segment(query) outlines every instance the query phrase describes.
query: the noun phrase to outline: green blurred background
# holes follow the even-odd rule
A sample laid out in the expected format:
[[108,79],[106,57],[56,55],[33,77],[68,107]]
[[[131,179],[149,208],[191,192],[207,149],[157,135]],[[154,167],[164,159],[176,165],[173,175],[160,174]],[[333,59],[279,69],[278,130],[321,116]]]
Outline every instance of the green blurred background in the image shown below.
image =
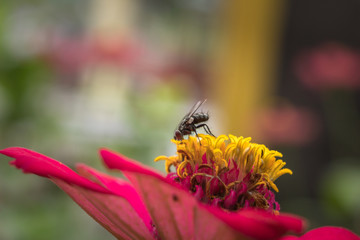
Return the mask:
[[[355,0],[338,1],[332,0],[253,1],[211,0],[62,0],[2,1],[0,8],[0,148],[19,146],[30,148],[73,166],[79,161],[106,172],[99,159],[97,149],[105,146],[163,171],[164,167],[161,163],[154,164],[153,159],[159,155],[174,155],[175,149],[169,141],[179,120],[197,100],[208,98],[204,111],[209,110],[211,118],[209,124],[215,135],[230,134],[242,135],[282,152],[289,168],[293,170],[293,176],[283,176],[277,182],[280,192],[276,195],[283,211],[298,214],[308,219],[310,228],[326,225],[344,226],[360,234],[360,93],[360,34],[358,30],[360,2]],[[0,157],[0,240],[43,239],[112,239],[111,235],[104,230],[52,183],[36,176],[26,175],[8,165],[8,158]]]

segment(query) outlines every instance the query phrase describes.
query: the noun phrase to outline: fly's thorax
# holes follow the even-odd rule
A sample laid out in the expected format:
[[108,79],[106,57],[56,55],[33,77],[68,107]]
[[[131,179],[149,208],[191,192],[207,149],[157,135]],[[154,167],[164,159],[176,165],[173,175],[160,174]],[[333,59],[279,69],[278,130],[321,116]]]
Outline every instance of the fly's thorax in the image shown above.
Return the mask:
[[193,115],[192,117],[187,118],[185,124],[188,125],[193,124],[195,119]]

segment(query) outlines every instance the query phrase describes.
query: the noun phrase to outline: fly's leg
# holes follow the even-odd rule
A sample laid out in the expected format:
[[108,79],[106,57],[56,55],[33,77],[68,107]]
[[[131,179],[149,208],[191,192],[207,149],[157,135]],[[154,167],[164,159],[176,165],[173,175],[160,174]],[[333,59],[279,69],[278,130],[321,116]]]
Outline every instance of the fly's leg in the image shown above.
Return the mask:
[[200,144],[201,147],[201,142],[197,132],[196,129],[197,128],[198,128],[195,124],[191,124],[192,131],[194,131],[198,140]]
[[216,137],[211,131],[208,125],[206,124],[200,124],[194,127],[199,128],[203,127],[203,128],[207,134],[211,135],[215,137]]

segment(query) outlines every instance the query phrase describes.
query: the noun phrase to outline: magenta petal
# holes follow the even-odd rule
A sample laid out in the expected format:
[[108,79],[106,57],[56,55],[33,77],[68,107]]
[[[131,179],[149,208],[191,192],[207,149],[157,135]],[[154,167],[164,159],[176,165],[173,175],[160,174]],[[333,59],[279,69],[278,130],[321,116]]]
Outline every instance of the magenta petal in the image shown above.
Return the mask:
[[[138,195],[130,184],[121,180],[118,181],[96,172],[84,166],[78,167],[86,177],[81,176],[62,163],[43,155],[27,149],[15,147],[1,150],[0,153],[16,159],[10,163],[21,169],[26,173],[30,173],[49,178],[73,198],[84,210],[119,239],[152,239],[152,228],[150,218],[145,208]],[[93,179],[89,180],[91,174]]]
[[91,216],[100,224],[110,232],[118,239],[153,239],[150,233],[141,220],[128,201],[120,197],[96,192],[76,186],[67,183],[59,179],[52,179],[54,183],[58,185],[63,190]]
[[124,181],[124,180],[109,176],[87,166],[83,164],[77,164],[77,171],[83,176],[93,181],[98,182],[113,193],[127,200],[132,207],[137,213],[140,217],[150,232],[154,231],[153,230],[152,221],[150,216],[146,208],[139,195],[135,190],[133,186],[128,182]]
[[92,182],[85,178],[80,176],[75,172],[71,169],[65,165],[53,159],[41,154],[28,149],[23,148],[19,147],[11,147],[6,149],[0,150],[0,153],[16,159],[9,163],[18,168],[23,170],[24,173],[32,173],[40,176],[58,178],[70,183],[72,183],[88,189],[92,189],[92,190],[105,193],[109,193],[109,191],[99,185]]
[[116,153],[110,150],[105,149],[101,149],[100,154],[104,161],[107,167],[111,169],[115,169],[123,171],[136,172],[143,174],[144,174],[165,180],[165,177],[154,169],[147,167],[147,166],[135,161],[128,158],[118,153]]
[[194,209],[194,239],[204,240],[211,239],[215,239],[238,240],[244,240],[249,238],[242,235],[227,225],[222,221],[213,215],[205,208],[200,207]]
[[138,190],[144,201],[156,227],[159,235],[161,239],[192,239],[194,235],[194,210],[197,206],[197,202],[195,198],[183,191],[154,177],[141,174],[135,174],[127,172],[126,176],[130,178],[136,189]]
[[[355,234],[347,229],[339,227],[336,227],[328,226],[326,227],[322,227],[315,229],[312,230],[308,232],[302,236],[297,239],[302,240],[324,240],[322,239],[331,240],[360,240],[360,237]],[[286,239],[288,238],[283,238]]]
[[[301,217],[292,214],[284,213],[279,214],[281,215],[275,216],[275,220],[281,224],[287,229],[290,231],[297,233],[302,233],[305,229],[307,224],[305,219]],[[267,214],[269,213],[264,213]]]
[[304,220],[298,217],[289,215],[280,215],[276,216],[267,212],[261,210],[247,209],[243,210],[233,213],[226,212],[220,209],[209,207],[208,206],[208,210],[216,216],[225,222],[230,226],[246,235],[256,239],[276,239],[280,237],[290,230],[297,233],[301,232],[304,228]]
[[281,240],[295,240],[300,239],[298,237],[294,236],[284,236],[286,237],[282,237]]

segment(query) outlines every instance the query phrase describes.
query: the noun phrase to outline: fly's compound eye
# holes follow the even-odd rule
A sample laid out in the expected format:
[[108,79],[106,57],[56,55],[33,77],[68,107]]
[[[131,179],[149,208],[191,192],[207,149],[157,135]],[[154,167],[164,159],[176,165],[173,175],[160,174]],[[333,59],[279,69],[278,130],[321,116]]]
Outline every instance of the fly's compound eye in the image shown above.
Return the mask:
[[183,138],[183,136],[179,130],[176,130],[174,134],[174,139],[177,140],[182,140]]

